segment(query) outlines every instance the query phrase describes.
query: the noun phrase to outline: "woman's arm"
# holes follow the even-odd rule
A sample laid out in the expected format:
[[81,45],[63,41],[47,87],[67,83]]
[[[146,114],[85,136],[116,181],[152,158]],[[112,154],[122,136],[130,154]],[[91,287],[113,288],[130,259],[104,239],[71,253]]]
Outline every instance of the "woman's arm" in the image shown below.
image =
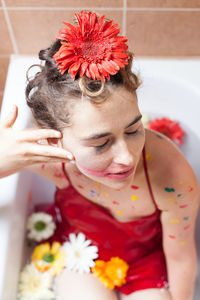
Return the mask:
[[196,276],[197,274],[197,259],[195,242],[194,238],[195,232],[195,225],[199,204],[200,194],[198,182],[192,169],[182,154],[174,147],[171,151],[172,158],[170,164],[170,156],[164,164],[164,171],[160,184],[161,191],[158,202],[159,206],[162,211],[161,216],[161,220],[163,231],[163,247],[166,259],[168,273],[168,277],[171,294],[173,300],[192,300]]

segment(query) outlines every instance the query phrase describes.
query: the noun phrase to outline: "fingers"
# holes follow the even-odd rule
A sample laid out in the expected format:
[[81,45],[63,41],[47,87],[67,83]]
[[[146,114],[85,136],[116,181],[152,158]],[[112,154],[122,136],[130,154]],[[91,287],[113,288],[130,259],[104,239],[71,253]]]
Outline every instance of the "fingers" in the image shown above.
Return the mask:
[[73,160],[74,158],[72,154],[66,150],[62,148],[46,145],[32,144],[30,145],[28,145],[24,151],[24,155],[28,157],[33,155],[37,157],[38,156],[43,156],[43,158],[44,160],[47,156],[50,160],[52,158],[67,160]]
[[12,109],[8,115],[6,117],[1,123],[1,127],[7,128],[11,128],[14,124],[17,118],[18,114],[18,108],[15,104]]
[[62,137],[62,133],[58,131],[51,129],[26,129],[28,130],[21,131],[18,136],[18,141],[22,142],[25,141],[29,142],[33,142],[45,139],[54,138],[60,138]]

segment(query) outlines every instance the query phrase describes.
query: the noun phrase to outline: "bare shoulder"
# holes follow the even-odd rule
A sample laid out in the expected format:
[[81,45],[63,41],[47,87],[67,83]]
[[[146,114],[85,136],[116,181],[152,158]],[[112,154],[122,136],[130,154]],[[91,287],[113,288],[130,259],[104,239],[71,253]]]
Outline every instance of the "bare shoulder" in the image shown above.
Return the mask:
[[39,164],[35,164],[28,167],[26,169],[30,171],[46,178],[53,182],[57,187],[62,189],[63,188],[67,187],[69,184],[69,183],[64,172],[62,167],[62,163],[55,162],[53,163]]
[[[156,202],[157,202],[161,209],[165,209],[170,204],[170,199],[174,199],[178,197],[178,195],[187,194],[189,193],[195,199],[199,193],[199,188],[197,179],[192,168],[187,160],[184,156],[180,149],[170,139],[163,135],[153,130],[146,129],[146,140],[145,144],[146,152],[146,156],[148,165],[148,169],[150,174],[152,187]],[[169,201],[166,201],[167,198]]]

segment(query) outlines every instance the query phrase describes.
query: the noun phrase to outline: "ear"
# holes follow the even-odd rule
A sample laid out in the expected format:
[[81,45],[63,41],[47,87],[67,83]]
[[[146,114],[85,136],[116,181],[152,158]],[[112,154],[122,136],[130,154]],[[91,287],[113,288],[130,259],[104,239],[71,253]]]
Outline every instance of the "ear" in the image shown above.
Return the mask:
[[47,138],[47,141],[49,145],[59,147],[61,148],[62,146],[59,139],[55,138]]

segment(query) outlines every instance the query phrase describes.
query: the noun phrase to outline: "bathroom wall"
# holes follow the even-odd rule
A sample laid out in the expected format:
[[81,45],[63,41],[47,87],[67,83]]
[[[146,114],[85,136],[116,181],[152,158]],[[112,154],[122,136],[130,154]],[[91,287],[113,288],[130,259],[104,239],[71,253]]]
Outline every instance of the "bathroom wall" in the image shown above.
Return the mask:
[[48,47],[62,25],[62,21],[73,22],[74,12],[79,12],[84,9],[88,10],[92,10],[101,14],[105,14],[110,19],[114,19],[121,29],[121,35],[126,35],[128,38],[129,49],[134,52],[136,56],[169,57],[193,57],[200,56],[200,0],[95,0],[0,0],[0,35],[1,39],[0,48],[0,107],[2,99],[5,81],[6,77],[10,54],[37,54],[39,50]]

